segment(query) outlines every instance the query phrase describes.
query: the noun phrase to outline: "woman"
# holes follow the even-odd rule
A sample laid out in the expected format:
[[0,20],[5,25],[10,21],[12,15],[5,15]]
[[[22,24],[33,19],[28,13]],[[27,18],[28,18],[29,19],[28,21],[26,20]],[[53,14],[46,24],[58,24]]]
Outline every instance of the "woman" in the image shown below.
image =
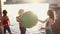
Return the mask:
[[11,34],[12,34],[9,26],[10,22],[9,19],[7,15],[7,11],[5,10],[3,10],[2,22],[3,24],[4,30],[4,34],[6,34],[6,30]]
[[25,34],[26,32],[26,28],[25,27],[22,23],[22,19],[21,18],[24,12],[23,8],[22,10],[21,8],[18,13],[19,16],[16,17],[17,22],[19,22],[19,26],[21,33],[21,34]]
[[56,19],[53,17],[55,16],[53,10],[48,10],[47,15],[48,13],[49,18],[44,21],[39,20],[39,21],[45,23],[43,22],[47,22],[46,25],[46,27],[42,27],[41,29],[46,29],[46,34],[52,34],[52,30],[51,26],[54,24]]

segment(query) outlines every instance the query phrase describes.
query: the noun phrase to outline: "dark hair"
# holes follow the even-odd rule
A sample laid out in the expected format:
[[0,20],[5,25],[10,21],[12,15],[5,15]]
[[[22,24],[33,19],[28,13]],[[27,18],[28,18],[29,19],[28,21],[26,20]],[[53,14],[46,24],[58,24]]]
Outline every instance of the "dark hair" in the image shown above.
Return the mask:
[[48,10],[48,15],[50,19],[51,17],[54,21],[54,15],[53,10]]
[[3,10],[3,16],[6,16],[7,15],[7,11],[5,10]]

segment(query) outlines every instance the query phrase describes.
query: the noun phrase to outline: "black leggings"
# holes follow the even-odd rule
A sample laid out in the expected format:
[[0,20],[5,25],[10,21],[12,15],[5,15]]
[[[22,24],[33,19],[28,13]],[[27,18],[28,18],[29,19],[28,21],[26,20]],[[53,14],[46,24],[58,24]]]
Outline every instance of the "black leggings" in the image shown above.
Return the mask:
[[26,28],[24,27],[20,27],[21,34],[25,34],[26,32]]
[[12,34],[10,30],[10,27],[4,27],[4,34],[6,34],[6,30],[11,34]]

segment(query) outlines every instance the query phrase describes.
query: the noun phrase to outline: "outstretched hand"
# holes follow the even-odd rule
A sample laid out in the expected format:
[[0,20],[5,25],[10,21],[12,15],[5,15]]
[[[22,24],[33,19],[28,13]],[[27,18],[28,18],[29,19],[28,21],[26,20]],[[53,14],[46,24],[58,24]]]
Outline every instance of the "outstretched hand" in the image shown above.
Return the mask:
[[40,30],[44,30],[46,28],[42,27],[41,26]]

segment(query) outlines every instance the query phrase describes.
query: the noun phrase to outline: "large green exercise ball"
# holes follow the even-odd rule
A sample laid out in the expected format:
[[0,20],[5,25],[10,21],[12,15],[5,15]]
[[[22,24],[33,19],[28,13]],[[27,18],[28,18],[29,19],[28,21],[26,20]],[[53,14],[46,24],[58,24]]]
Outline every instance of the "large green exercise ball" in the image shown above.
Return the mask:
[[30,28],[34,27],[36,24],[38,20],[38,18],[33,12],[27,11],[29,12],[25,12],[22,16],[22,23],[23,23],[25,27]]

